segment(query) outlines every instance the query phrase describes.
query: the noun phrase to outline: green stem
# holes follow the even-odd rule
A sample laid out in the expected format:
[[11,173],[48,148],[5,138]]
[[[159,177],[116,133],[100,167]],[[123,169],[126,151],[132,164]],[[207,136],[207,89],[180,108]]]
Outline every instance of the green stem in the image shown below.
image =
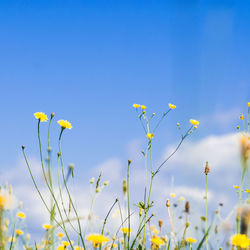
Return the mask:
[[[207,223],[208,219],[207,212],[207,203],[208,199],[207,192],[207,174],[205,174],[205,219],[206,217],[205,222],[205,230],[207,233]],[[207,250],[209,249],[208,244],[208,238],[206,234],[206,248]]]
[[128,235],[128,242],[127,246],[129,250],[130,233],[131,228],[130,219],[130,204],[129,189],[129,169],[131,162],[132,161],[128,161],[127,174],[127,197],[128,207],[127,205],[128,213],[128,230],[129,228]]

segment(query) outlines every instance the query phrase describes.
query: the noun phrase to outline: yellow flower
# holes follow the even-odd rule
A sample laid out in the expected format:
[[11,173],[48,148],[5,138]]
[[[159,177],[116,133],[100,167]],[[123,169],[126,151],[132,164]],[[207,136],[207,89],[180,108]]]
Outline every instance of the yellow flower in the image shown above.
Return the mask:
[[118,245],[114,243],[113,245],[112,243],[112,248],[116,248],[117,246]]
[[122,230],[121,231],[125,234],[126,234],[132,231],[128,228],[124,227],[120,229]]
[[0,208],[3,209],[5,208],[6,209],[10,208],[9,209],[12,207],[12,198],[10,194],[4,191],[2,193],[0,190]]
[[75,246],[74,249],[77,250],[83,250],[83,248],[78,246]]
[[242,120],[244,120],[244,117],[242,113],[240,116],[241,121]]
[[233,246],[237,246],[243,248],[247,248],[250,244],[250,239],[246,236],[248,235],[242,234],[235,234],[237,235],[233,235],[231,238],[231,242]]
[[141,109],[144,110],[146,109],[146,106],[145,105],[141,105]]
[[236,189],[239,189],[239,186],[235,185],[232,186]]
[[24,219],[26,218],[26,214],[22,212],[18,212],[16,216],[19,218]]
[[101,244],[105,243],[109,241],[109,238],[106,237],[100,234],[92,234],[87,236],[87,240],[92,242],[93,246],[93,247],[97,247]]
[[46,122],[48,119],[47,115],[42,112],[37,112],[35,113],[34,114],[35,118],[39,120],[41,122]]
[[56,235],[60,238],[64,237],[64,233],[63,233],[60,232]]
[[175,124],[178,126],[180,126],[180,123]]
[[193,125],[199,125],[199,121],[192,119],[190,119],[190,123]]
[[154,235],[151,239],[151,243],[153,244],[157,247],[159,247],[164,244],[164,241],[160,238],[159,237]]
[[18,236],[23,234],[23,231],[19,229],[16,229],[16,233]]
[[51,229],[52,227],[52,225],[48,224],[43,224],[43,228],[47,230]]
[[250,102],[248,102],[248,107],[250,107]]
[[160,232],[156,229],[155,228],[152,232],[155,234],[158,234]]
[[175,109],[176,107],[176,105],[172,104],[168,103],[170,104],[168,104],[170,109]]
[[154,135],[153,133],[148,133],[147,136],[149,139],[153,139]]
[[184,199],[183,195],[182,197],[181,195],[180,200],[183,201]]
[[170,196],[173,198],[177,197],[176,196],[176,194],[174,193],[170,193]]
[[138,108],[142,105],[138,104],[133,104],[134,109],[135,108]]
[[198,241],[196,239],[189,237],[191,238],[186,238],[186,240],[185,238],[186,242],[190,243],[194,243]]
[[58,123],[64,130],[66,128],[71,129],[72,127],[71,123],[66,120],[59,120]]
[[246,194],[247,193],[250,193],[250,189],[245,189]]
[[61,245],[59,245],[57,249],[58,250],[65,250],[65,246]]
[[[70,244],[70,242],[66,241],[62,241],[62,245],[65,246],[69,246]],[[71,243],[73,244],[72,240]]]

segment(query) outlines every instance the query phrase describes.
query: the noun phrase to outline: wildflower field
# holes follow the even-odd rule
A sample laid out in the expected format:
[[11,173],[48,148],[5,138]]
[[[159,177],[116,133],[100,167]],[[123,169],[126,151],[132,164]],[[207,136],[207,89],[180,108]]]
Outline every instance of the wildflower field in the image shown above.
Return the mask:
[[[250,249],[250,194],[249,169],[250,145],[249,124],[250,102],[246,106],[246,111],[239,115],[237,128],[232,128],[237,134],[237,139],[239,150],[239,164],[235,167],[240,175],[238,183],[232,183],[231,192],[237,197],[237,201],[232,207],[228,208],[229,213],[223,218],[224,203],[220,202],[216,205],[216,200],[209,200],[209,194],[211,175],[213,167],[207,158],[201,169],[200,180],[206,193],[200,192],[199,208],[193,209],[198,204],[193,204],[181,192],[176,193],[174,185],[168,195],[162,193],[160,205],[156,203],[152,193],[161,173],[168,165],[170,159],[174,158],[177,152],[181,149],[185,151],[185,141],[196,134],[199,129],[200,122],[192,117],[184,123],[172,124],[171,129],[179,131],[178,143],[161,162],[154,160],[154,148],[158,141],[157,133],[176,109],[176,105],[169,103],[166,110],[160,115],[151,112],[149,107],[139,104],[133,104],[130,111],[135,113],[135,126],[140,126],[145,140],[142,148],[136,154],[143,158],[144,164],[144,173],[139,176],[141,183],[145,183],[138,189],[133,181],[131,167],[135,170],[136,166],[132,160],[127,159],[125,173],[126,173],[120,181],[120,186],[112,199],[112,204],[104,204],[98,209],[103,211],[104,216],[100,217],[96,211],[96,201],[105,193],[105,189],[112,186],[112,182],[103,178],[102,169],[95,177],[89,176],[89,190],[81,190],[80,193],[89,193],[91,203],[87,205],[88,209],[83,211],[73,193],[74,185],[73,180],[79,178],[75,173],[78,168],[64,160],[68,152],[64,150],[64,133],[70,134],[74,128],[70,121],[57,119],[57,115],[53,112],[49,115],[42,112],[35,112],[33,119],[37,119],[37,141],[36,145],[39,151],[39,166],[42,176],[38,175],[30,162],[29,153],[29,145],[20,146],[26,166],[26,172],[29,176],[37,196],[40,200],[40,206],[46,209],[47,223],[40,225],[40,239],[34,239],[26,221],[29,216],[26,212],[26,204],[20,201],[12,188],[11,183],[2,185],[0,191],[0,249],[121,249],[218,249]],[[51,132],[59,134],[56,142],[57,148],[51,148]],[[182,170],[178,169],[176,179],[182,174]],[[140,198],[133,198],[137,193],[143,194]],[[160,207],[162,212],[158,215],[156,206]],[[172,184],[165,182],[166,186]],[[220,179],[223,183],[223,175]],[[42,177],[42,182],[38,180]]]

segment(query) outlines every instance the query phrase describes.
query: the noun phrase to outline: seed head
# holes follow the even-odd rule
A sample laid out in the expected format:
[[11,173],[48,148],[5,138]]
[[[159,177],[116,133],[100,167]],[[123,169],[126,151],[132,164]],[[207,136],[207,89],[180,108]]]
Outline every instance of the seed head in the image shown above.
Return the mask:
[[185,213],[189,213],[190,211],[190,205],[188,201],[185,203]]
[[205,175],[208,175],[209,171],[210,173],[210,168],[208,164],[208,162],[206,162],[205,170],[204,171]]
[[166,202],[166,207],[170,207],[170,202],[168,198]]

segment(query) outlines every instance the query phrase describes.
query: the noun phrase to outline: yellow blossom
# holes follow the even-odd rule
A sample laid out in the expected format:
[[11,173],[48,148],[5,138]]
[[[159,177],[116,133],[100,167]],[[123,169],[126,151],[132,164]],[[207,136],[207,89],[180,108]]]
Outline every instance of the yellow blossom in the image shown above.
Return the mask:
[[242,113],[240,116],[241,121],[242,120],[244,120],[244,117]]
[[198,241],[196,239],[189,237],[191,238],[186,238],[186,240],[185,238],[186,242],[190,243],[194,243]]
[[92,242],[93,246],[93,247],[97,247],[101,244],[105,243],[109,241],[109,238],[106,237],[100,234],[92,234],[87,236],[87,240]]
[[181,195],[180,200],[183,201],[184,199],[183,195],[182,197]]
[[239,186],[235,185],[232,186],[236,189],[239,189]]
[[16,233],[18,236],[23,234],[23,231],[19,229],[16,229]]
[[6,208],[4,209],[9,209],[11,208],[13,204],[11,195],[8,193],[4,191],[2,193],[0,190],[0,208],[2,209]]
[[64,130],[66,128],[71,129],[72,127],[71,123],[66,120],[59,120],[58,123]]
[[246,194],[247,193],[250,193],[250,189],[245,189]]
[[74,250],[83,250],[83,248],[78,246],[76,246],[75,245]]
[[112,243],[112,248],[116,248],[117,246],[118,245],[114,243],[113,245]]
[[140,106],[142,110],[145,110],[146,108],[146,106],[144,105],[142,105]]
[[172,104],[168,103],[170,104],[168,104],[170,109],[175,109],[176,107],[176,105]]
[[243,248],[247,248],[250,244],[250,239],[246,236],[248,235],[242,234],[235,234],[237,235],[233,235],[231,238],[231,242],[233,246],[237,246]]
[[43,224],[43,228],[47,230],[51,229],[52,227],[52,225],[48,224]]
[[199,125],[199,121],[192,119],[190,119],[190,123],[193,125]]
[[176,194],[174,193],[170,193],[170,196],[173,198],[177,197],[176,196]]
[[65,246],[61,245],[59,245],[57,249],[58,250],[65,250]]
[[19,218],[24,219],[26,218],[26,214],[22,212],[18,212],[16,216]]
[[64,233],[60,232],[56,235],[60,238],[64,237]]
[[175,124],[178,126],[180,126],[180,123]]
[[42,112],[37,112],[35,113],[34,114],[35,118],[39,120],[41,122],[46,122],[48,119],[47,115]]
[[[70,242],[67,241],[63,241],[61,242],[63,246],[69,246],[70,244]],[[73,241],[71,241],[71,245],[72,243],[73,245]]]
[[160,232],[156,229],[155,228],[152,232],[155,234],[158,234]]
[[126,234],[132,231],[128,228],[124,227],[120,229],[122,230],[121,231],[125,234]]
[[248,107],[250,107],[250,102],[248,102]]
[[142,105],[138,104],[133,104],[134,109],[135,108],[138,108]]
[[159,247],[164,244],[164,241],[160,238],[159,237],[154,235],[151,239],[151,243],[153,244],[157,247]]
[[153,133],[148,133],[147,136],[149,139],[153,139],[154,135]]

